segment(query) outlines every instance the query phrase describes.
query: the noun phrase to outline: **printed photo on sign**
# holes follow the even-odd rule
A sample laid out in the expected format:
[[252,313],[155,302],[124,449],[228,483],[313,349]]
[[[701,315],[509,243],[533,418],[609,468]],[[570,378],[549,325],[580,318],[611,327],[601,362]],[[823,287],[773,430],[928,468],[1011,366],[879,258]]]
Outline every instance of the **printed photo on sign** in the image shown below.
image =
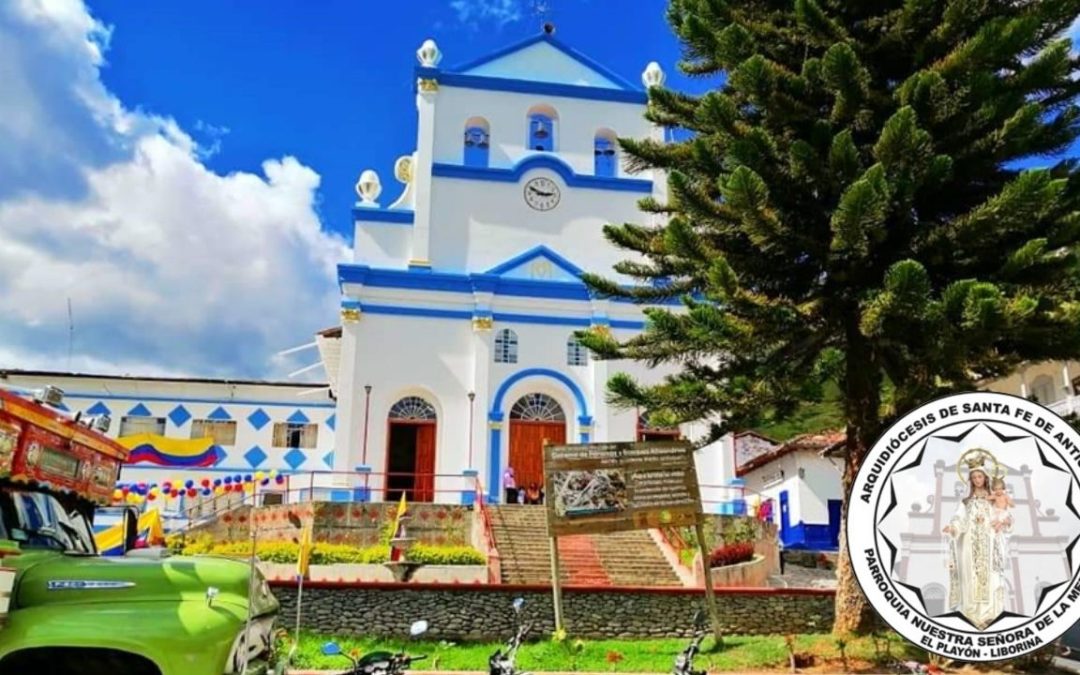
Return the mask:
[[623,511],[627,506],[627,486],[622,470],[577,471],[554,472],[551,477],[554,484],[555,508],[557,515],[568,517]]
[[939,399],[914,410],[889,429],[868,452],[850,494],[847,541],[857,579],[876,611],[898,632],[925,649],[948,657],[974,661],[995,661],[1027,653],[1053,641],[1080,618],[1080,510],[1080,437],[1066,422],[1036,403],[1003,394],[976,392]]

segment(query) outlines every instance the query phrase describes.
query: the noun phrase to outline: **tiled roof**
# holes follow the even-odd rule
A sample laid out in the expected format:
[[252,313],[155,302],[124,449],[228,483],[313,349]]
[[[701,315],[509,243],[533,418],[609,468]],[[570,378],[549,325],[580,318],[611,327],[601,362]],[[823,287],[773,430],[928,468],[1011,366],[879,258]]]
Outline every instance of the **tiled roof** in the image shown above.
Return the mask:
[[736,475],[740,476],[748,472],[765,465],[793,452],[804,450],[816,451],[822,454],[827,454],[843,446],[846,440],[846,432],[833,430],[796,436],[771,451],[760,454],[736,467]]

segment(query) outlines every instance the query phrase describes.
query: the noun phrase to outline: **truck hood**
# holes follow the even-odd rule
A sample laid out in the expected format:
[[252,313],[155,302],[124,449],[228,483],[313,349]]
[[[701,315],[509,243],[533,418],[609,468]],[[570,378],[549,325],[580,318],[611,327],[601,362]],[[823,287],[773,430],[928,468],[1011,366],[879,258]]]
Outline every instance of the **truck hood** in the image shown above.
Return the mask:
[[[206,556],[148,559],[117,557],[81,557],[49,553],[20,555],[17,559],[22,572],[17,576],[13,605],[19,608],[44,605],[79,604],[107,602],[149,602],[208,601],[208,590],[214,588],[217,592],[213,602],[246,608],[249,588],[250,570],[248,563],[230,559]],[[261,573],[256,570],[253,605],[256,616],[277,611],[278,605]]]

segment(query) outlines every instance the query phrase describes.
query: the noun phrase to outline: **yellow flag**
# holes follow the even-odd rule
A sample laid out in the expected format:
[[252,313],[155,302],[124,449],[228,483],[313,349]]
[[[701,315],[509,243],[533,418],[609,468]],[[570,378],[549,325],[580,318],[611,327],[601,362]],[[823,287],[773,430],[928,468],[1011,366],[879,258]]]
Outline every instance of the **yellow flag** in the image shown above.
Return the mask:
[[402,515],[406,512],[407,507],[406,500],[406,495],[403,490],[401,497],[398,508],[397,513],[397,518],[400,519]]
[[308,574],[308,570],[310,562],[310,555],[313,548],[313,540],[312,525],[308,524],[302,529],[297,564],[297,573],[299,578],[306,578]]

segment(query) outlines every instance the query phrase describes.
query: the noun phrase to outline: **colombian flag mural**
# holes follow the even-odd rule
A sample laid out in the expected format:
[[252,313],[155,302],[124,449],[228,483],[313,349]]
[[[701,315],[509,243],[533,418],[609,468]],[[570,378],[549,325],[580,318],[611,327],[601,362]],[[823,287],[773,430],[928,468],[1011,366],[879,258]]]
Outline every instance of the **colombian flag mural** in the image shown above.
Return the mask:
[[126,463],[130,464],[147,463],[162,466],[201,468],[216,466],[224,457],[224,453],[220,447],[214,444],[212,438],[184,439],[171,438],[147,433],[118,438],[116,442],[132,450]]

